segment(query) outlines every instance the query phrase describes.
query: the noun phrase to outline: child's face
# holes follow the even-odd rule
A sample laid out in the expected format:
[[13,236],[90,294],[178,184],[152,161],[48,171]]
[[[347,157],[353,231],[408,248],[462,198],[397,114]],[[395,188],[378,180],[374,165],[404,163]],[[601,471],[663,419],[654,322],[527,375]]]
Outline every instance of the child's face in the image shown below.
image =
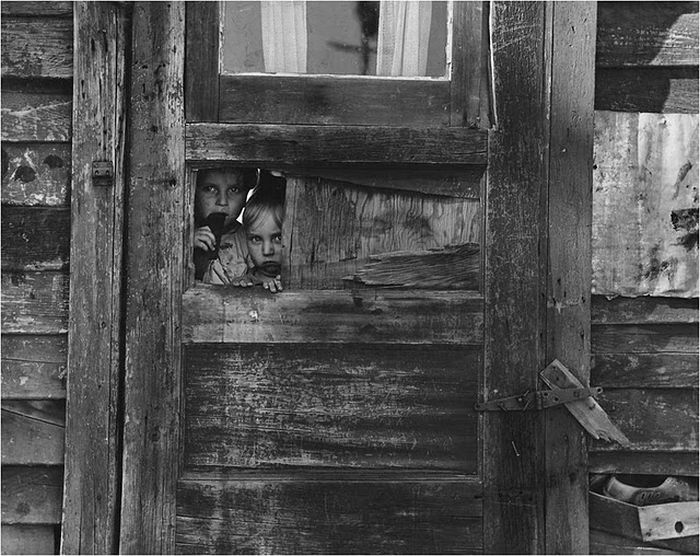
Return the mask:
[[283,258],[282,231],[270,214],[257,222],[246,231],[246,240],[248,251],[252,259],[255,266],[269,276],[275,276],[279,274]]
[[213,213],[223,213],[227,215],[225,222],[226,226],[232,224],[240,214],[245,203],[250,184],[243,183],[243,174],[233,169],[223,169],[221,170],[203,170],[198,177],[195,199],[195,208],[197,219],[201,222]]

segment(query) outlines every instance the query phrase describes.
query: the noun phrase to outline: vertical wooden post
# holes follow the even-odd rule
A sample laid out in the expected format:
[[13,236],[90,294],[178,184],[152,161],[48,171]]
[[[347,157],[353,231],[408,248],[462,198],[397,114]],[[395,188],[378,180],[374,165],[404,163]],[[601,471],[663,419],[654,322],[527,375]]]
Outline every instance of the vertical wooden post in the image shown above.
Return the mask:
[[128,195],[128,219],[126,264],[125,367],[125,411],[120,553],[174,553],[175,491],[178,469],[180,370],[181,359],[180,320],[182,291],[185,272],[184,241],[186,194],[184,136],[185,132],[183,83],[184,59],[185,4],[181,2],[138,2],[134,4],[131,79],[130,145]]
[[[125,131],[124,106],[126,27],[121,8],[111,3],[78,2],[73,5],[74,19],[74,63],[71,208],[70,299],[65,468],[61,553],[114,553],[117,549],[120,466],[120,431],[118,419],[120,356],[122,255]],[[91,173],[95,161],[103,161],[114,170],[111,184],[97,185]]]
[[[553,2],[547,6],[552,12],[552,56],[548,203],[549,247],[547,306],[547,362],[556,358],[563,362],[584,384],[588,385],[590,370],[591,220],[592,216],[593,139],[596,20],[596,2]],[[589,554],[588,497],[588,465],[586,433],[564,407],[546,411],[545,447],[546,463],[546,553],[551,554]]]

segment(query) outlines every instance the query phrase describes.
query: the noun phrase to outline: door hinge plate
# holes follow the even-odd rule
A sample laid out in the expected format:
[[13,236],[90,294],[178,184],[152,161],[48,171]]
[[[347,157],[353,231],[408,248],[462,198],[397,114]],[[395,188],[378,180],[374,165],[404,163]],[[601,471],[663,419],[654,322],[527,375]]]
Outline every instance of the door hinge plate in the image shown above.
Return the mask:
[[522,394],[478,403],[475,406],[476,411],[513,411],[540,410],[568,403],[574,401],[586,399],[587,397],[599,395],[604,390],[600,387],[590,387],[588,388],[572,388],[531,391],[527,391]]

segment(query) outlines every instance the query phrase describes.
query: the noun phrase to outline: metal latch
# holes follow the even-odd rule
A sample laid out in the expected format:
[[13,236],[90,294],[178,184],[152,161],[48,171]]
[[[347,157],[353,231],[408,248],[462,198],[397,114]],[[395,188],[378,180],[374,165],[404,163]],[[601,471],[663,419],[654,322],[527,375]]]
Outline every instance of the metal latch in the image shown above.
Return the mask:
[[93,161],[92,166],[92,182],[93,186],[113,186],[114,175],[113,174],[113,166],[111,161]]
[[527,391],[519,395],[483,402],[475,404],[476,411],[513,411],[540,410],[568,403],[574,401],[582,400],[590,396],[599,395],[603,391],[602,387],[590,387],[588,388],[570,388],[536,391]]

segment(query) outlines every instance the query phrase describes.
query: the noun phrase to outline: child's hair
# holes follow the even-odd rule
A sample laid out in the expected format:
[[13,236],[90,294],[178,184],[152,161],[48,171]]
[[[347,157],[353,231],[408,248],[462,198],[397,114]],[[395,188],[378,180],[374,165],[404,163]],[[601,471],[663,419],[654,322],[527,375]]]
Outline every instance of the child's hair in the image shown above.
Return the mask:
[[248,230],[268,215],[272,216],[276,225],[281,228],[284,220],[284,189],[278,183],[266,181],[262,175],[261,183],[247,202],[243,215],[243,225],[244,229]]
[[204,176],[210,171],[223,171],[236,172],[242,176],[243,183],[251,189],[255,188],[258,183],[258,176],[259,174],[258,169],[254,168],[234,166],[216,166],[218,167],[204,168],[197,172],[197,184],[199,185]]

